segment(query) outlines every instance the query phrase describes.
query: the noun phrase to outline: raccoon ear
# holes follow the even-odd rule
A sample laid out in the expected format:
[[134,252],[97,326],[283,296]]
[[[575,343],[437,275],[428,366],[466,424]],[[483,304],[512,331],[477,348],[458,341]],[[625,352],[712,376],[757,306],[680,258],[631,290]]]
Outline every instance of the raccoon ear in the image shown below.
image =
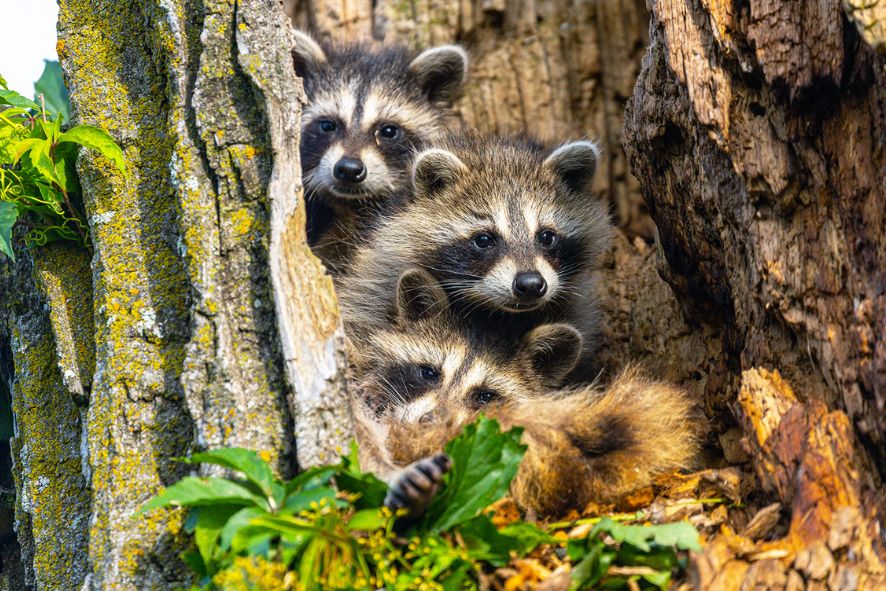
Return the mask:
[[545,161],[545,165],[573,191],[577,193],[586,193],[590,190],[601,154],[601,149],[592,141],[577,141],[562,145],[553,151]]
[[399,278],[396,290],[396,316],[398,321],[413,322],[435,316],[447,308],[448,300],[445,292],[436,279],[425,270],[417,268],[407,269]]
[[530,369],[541,376],[543,382],[552,386],[560,386],[563,380],[576,366],[580,357],[583,344],[583,339],[580,333],[573,327],[567,324],[549,324],[537,327],[523,337],[518,355],[529,364]]
[[303,78],[313,70],[326,63],[327,58],[323,49],[309,34],[299,30],[292,30],[292,46],[291,50],[297,75]]
[[438,192],[446,186],[456,181],[467,172],[467,168],[461,160],[453,153],[442,149],[434,148],[422,152],[417,155],[413,164],[413,185],[417,194],[432,194]]
[[416,79],[430,102],[446,106],[450,105],[457,99],[465,80],[469,60],[467,52],[461,47],[457,45],[444,45],[425,50],[412,61],[409,67],[409,71]]

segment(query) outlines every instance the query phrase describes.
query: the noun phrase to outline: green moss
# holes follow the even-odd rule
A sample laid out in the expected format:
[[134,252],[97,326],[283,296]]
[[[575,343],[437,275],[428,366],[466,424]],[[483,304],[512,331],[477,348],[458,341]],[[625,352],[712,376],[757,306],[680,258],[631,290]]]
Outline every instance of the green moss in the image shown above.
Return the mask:
[[[19,469],[15,473],[19,495],[19,522],[29,521],[33,546],[33,569],[40,589],[77,589],[86,573],[84,560],[90,496],[82,472],[80,453],[80,413],[63,385],[57,362],[55,345],[45,318],[36,316],[20,319],[13,336],[13,353],[16,370],[13,403],[18,429],[15,447]],[[27,514],[27,520],[22,520],[22,512]]]
[[76,245],[65,243],[56,243],[32,251],[35,259],[35,278],[40,289],[49,304],[49,312],[59,365],[62,372],[63,381],[72,395],[79,397],[79,401],[85,403],[95,369],[95,355],[92,292],[92,279],[88,253]]

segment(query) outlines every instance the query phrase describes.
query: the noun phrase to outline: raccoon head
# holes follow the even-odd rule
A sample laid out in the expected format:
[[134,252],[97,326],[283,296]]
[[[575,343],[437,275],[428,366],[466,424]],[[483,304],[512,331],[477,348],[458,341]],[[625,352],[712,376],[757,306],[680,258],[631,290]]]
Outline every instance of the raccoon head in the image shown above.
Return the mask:
[[414,221],[434,219],[434,227],[427,230],[419,247],[422,264],[437,276],[454,300],[466,300],[473,305],[513,312],[527,312],[576,294],[578,275],[597,266],[608,244],[610,227],[605,206],[591,196],[591,187],[599,157],[599,148],[590,141],[569,142],[548,153],[525,140],[491,137],[424,151],[417,155],[412,169],[416,203],[409,213]]
[[572,327],[565,324],[542,325],[527,333],[516,345],[505,346],[474,332],[450,312],[446,293],[435,279],[423,269],[409,269],[399,278],[396,294],[396,318],[392,326],[379,331],[368,339],[359,357],[365,361],[357,364],[359,390],[367,403],[378,415],[409,422],[431,421],[438,411],[445,410],[446,416],[466,417],[490,405],[521,401],[536,397],[558,386],[577,363],[582,348],[582,336]]
[[404,47],[374,48],[367,44],[321,45],[304,32],[295,31],[293,53],[296,72],[303,80],[308,102],[302,115],[301,156],[303,179],[308,197],[342,203],[350,200],[383,198],[408,186],[410,162],[414,152],[443,131],[446,110],[458,96],[466,75],[468,59],[465,51],[459,46],[449,45],[429,49],[412,58]]

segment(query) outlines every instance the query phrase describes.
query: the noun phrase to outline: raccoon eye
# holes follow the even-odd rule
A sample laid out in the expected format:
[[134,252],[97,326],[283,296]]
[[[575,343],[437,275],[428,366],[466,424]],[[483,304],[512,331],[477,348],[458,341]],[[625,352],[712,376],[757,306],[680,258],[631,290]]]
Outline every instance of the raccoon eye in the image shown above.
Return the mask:
[[545,230],[540,232],[537,238],[539,243],[544,247],[549,248],[555,245],[558,239],[557,234],[550,230]]
[[325,133],[330,133],[338,129],[334,121],[328,120],[321,120],[318,122],[318,126],[321,131]]
[[495,245],[496,240],[494,236],[488,233],[483,232],[475,235],[472,239],[473,244],[480,249],[486,249],[491,247]]
[[471,402],[474,407],[477,408],[488,405],[490,403],[499,398],[499,394],[491,390],[481,389],[472,393],[471,398]]
[[380,127],[376,133],[378,137],[388,140],[394,140],[399,138],[402,134],[401,130],[398,126],[391,124],[385,124]]
[[428,366],[419,366],[419,373],[422,379],[426,381],[436,381],[439,377],[439,372],[435,368]]

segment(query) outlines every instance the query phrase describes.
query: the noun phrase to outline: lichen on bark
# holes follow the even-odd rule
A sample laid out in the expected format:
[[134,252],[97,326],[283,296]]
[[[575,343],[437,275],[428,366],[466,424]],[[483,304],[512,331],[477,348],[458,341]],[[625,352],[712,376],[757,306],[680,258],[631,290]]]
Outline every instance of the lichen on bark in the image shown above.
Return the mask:
[[[92,281],[95,301],[96,370],[89,405],[87,440],[92,471],[93,508],[89,553],[91,588],[168,588],[185,585],[189,576],[177,556],[184,546],[179,512],[137,513],[141,503],[188,471],[173,459],[194,449],[236,445],[255,449],[284,475],[292,473],[293,418],[289,412],[269,269],[269,184],[275,164],[266,117],[251,79],[244,73],[234,41],[237,9],[234,1],[95,3],[72,0],[61,4],[59,50],[77,122],[102,126],[122,143],[129,176],[116,175],[100,158],[84,155],[79,164],[95,252]],[[283,18],[277,3],[259,2],[251,9]]]
[[[80,375],[90,374],[92,308],[89,275],[81,275],[84,268],[88,269],[88,255],[66,244],[51,244],[35,253],[20,251],[17,263],[0,265],[0,291],[6,294],[0,320],[0,378],[11,383],[16,430],[11,446],[16,493],[15,526],[24,569],[16,583],[32,585],[39,589],[67,589],[79,587],[87,571],[86,555],[90,497],[87,462],[82,452],[83,413]],[[4,556],[3,566],[5,571],[17,557]]]

